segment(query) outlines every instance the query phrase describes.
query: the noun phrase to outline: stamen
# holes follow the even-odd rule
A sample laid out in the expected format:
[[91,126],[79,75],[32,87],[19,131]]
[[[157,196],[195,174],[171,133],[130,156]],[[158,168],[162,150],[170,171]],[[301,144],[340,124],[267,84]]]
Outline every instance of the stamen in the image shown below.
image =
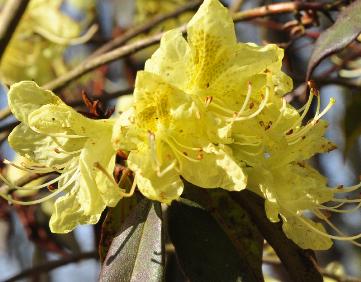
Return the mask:
[[297,217],[300,221],[313,231],[320,235],[334,240],[345,241],[351,241],[356,240],[361,238],[361,234],[354,235],[350,236],[345,236],[343,237],[339,236],[331,235],[319,230],[312,225],[308,222],[301,216],[294,213],[287,209],[290,213]]
[[249,152],[242,150],[242,154],[243,153],[250,156],[257,156],[263,153],[264,151],[264,147],[266,146],[262,145],[258,151],[251,153],[253,152]]
[[242,106],[240,110],[237,114],[236,118],[241,117],[239,116],[243,113],[247,106],[249,102],[250,98],[252,94],[252,86],[251,82],[248,82],[248,85],[246,97]]
[[286,109],[287,103],[285,98],[282,98],[282,106],[280,110],[280,113],[276,121],[274,122],[272,128],[271,126],[271,130],[276,128],[280,122],[283,116],[283,113]]
[[93,164],[95,168],[99,169],[109,181],[111,181],[115,188],[119,190],[121,194],[121,197],[129,197],[133,195],[135,189],[136,183],[135,178],[134,180],[131,188],[129,192],[127,193],[125,189],[119,187],[118,183],[115,181],[114,177],[110,175],[106,169],[98,162],[96,162]]
[[[77,139],[86,138],[86,136],[76,135],[69,135],[62,133],[46,133],[47,136],[56,137],[66,138],[71,139]],[[30,126],[31,130],[32,130],[37,133],[41,134],[45,134],[44,133],[40,131],[36,128],[32,126]]]
[[161,178],[162,177],[167,173],[173,169],[174,169],[175,165],[176,167],[177,161],[178,160],[173,160],[175,161],[171,162],[171,164],[166,167],[163,171],[159,172],[157,172],[157,176]]
[[[77,169],[74,169],[66,173],[64,173],[57,177],[52,180],[51,180],[40,185],[33,186],[29,187],[25,187],[16,185],[7,179],[1,174],[0,175],[0,179],[8,186],[14,189],[25,191],[34,190],[38,190],[43,188],[47,188],[47,186],[48,186],[55,183],[64,178],[75,171]],[[43,175],[46,176],[48,175]]]
[[260,104],[258,109],[253,113],[247,116],[243,116],[235,118],[230,119],[229,121],[232,123],[235,121],[241,121],[251,119],[255,117],[262,112],[262,111],[265,107],[268,101],[269,97],[270,91],[269,87],[266,87],[265,97],[264,98]]
[[223,111],[224,112],[230,114],[232,117],[235,113],[235,111],[233,111],[220,105],[215,102],[210,103],[208,106],[211,107],[216,108]]
[[[346,235],[336,226],[325,216],[323,214],[316,210],[313,210],[314,214],[318,217],[324,221],[334,230],[335,230],[339,235],[344,236]],[[359,247],[361,247],[361,243],[359,243],[353,240],[350,241],[350,242],[355,245]]]
[[352,186],[344,188],[341,188],[337,187],[333,189],[333,192],[336,193],[347,193],[352,192],[359,189],[360,187],[361,189],[361,183],[358,184],[353,186]]
[[328,104],[321,113],[315,116],[311,122],[310,122],[300,130],[297,132],[291,135],[287,135],[286,138],[289,142],[287,143],[290,145],[292,145],[302,140],[302,136],[305,136],[308,132],[308,131],[312,129],[317,123],[331,108],[335,103],[335,99],[333,98],[331,98],[329,103]]
[[257,146],[261,145],[262,142],[260,141],[256,143],[246,142],[233,142],[233,144],[234,144],[242,146]]
[[98,30],[98,26],[94,23],[86,32],[85,34],[79,37],[73,38],[67,38],[58,36],[53,33],[49,32],[45,29],[40,27],[35,27],[35,32],[54,43],[61,45],[74,45],[83,44],[90,40]]
[[184,153],[177,149],[175,145],[173,144],[172,143],[169,139],[166,139],[167,143],[175,153],[184,158],[192,162],[197,162],[201,161],[199,159],[195,159],[190,157],[189,156],[184,154]]
[[337,213],[351,213],[357,211],[361,206],[361,201],[360,201],[357,206],[351,209],[343,209],[341,210],[336,208],[330,207],[325,206],[321,205],[318,206],[319,209],[331,211]]
[[335,202],[348,203],[359,203],[361,200],[361,199],[347,199],[343,198],[337,199],[339,198],[335,198],[331,201]]
[[208,107],[212,101],[213,100],[213,96],[207,96],[205,100],[205,104],[207,108]]
[[149,131],[148,132],[148,138],[150,150],[151,151],[152,163],[153,167],[157,167],[155,168],[159,169],[159,162],[157,156],[156,143],[155,138],[155,134],[153,132]]
[[[30,165],[23,163],[20,165],[14,163],[5,159],[4,161],[3,159],[3,163],[14,167],[20,170],[33,173],[38,173],[40,174],[53,172],[57,172],[61,173],[61,170],[59,170],[55,167],[52,168],[48,167],[41,167]],[[64,166],[65,168],[65,165]]]
[[[27,206],[28,205],[33,205],[41,203],[46,201],[54,197],[60,193],[66,190],[70,185],[74,183],[74,182],[78,176],[79,170],[77,170],[67,183],[62,186],[64,187],[59,188],[53,192],[51,194],[39,199],[31,201],[21,201],[13,199],[12,199],[11,195],[6,195],[2,193],[0,193],[0,197],[1,197],[13,204],[23,205]],[[8,186],[11,188],[14,188],[10,186]]]
[[168,138],[169,136],[172,140],[174,142],[179,146],[189,150],[198,151],[202,148],[191,147],[183,144],[176,140],[173,136],[169,135]]
[[311,92],[307,102],[304,107],[306,107],[305,108],[302,114],[294,123],[291,127],[287,129],[284,133],[285,134],[290,130],[297,126],[297,125],[301,124],[303,120],[307,114],[309,110],[314,96],[312,92]]

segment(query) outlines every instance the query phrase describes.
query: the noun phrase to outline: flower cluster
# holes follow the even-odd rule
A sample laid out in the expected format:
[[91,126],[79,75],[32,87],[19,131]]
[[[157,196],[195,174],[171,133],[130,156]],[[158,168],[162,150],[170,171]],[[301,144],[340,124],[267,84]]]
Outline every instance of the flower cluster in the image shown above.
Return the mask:
[[78,44],[87,41],[95,32],[95,26],[90,29],[84,36],[80,36],[82,29],[81,24],[71,18],[61,11],[62,0],[47,1],[41,0],[31,0],[5,52],[0,64],[0,78],[3,83],[10,84],[23,80],[33,80],[40,84],[44,84],[60,74],[66,67],[63,61],[63,54],[66,47],[70,44]]
[[[114,206],[120,198],[131,195],[136,185],[143,196],[168,204],[182,195],[183,185],[182,178],[202,188],[221,188],[231,191],[249,189],[264,198],[266,214],[270,221],[276,222],[282,219],[285,234],[301,247],[318,250],[327,249],[333,244],[330,239],[353,240],[361,236],[345,237],[326,217],[322,211],[349,212],[339,208],[345,203],[361,201],[336,198],[337,194],[357,190],[360,186],[336,189],[327,187],[327,180],[306,162],[313,155],[333,150],[336,146],[323,137],[328,124],[320,118],[334,105],[334,99],[321,111],[319,93],[312,89],[308,102],[298,110],[287,104],[283,96],[292,89],[292,80],[281,71],[283,50],[272,44],[262,47],[252,44],[237,43],[233,21],[227,10],[216,0],[206,0],[188,24],[186,40],[178,30],[171,30],[164,35],[159,48],[146,63],[144,71],[138,72],[135,85],[134,100],[131,107],[114,120],[89,120],[62,103],[58,98],[49,92],[41,89],[31,82],[24,82],[14,85],[9,92],[10,107],[21,123],[9,137],[10,144],[21,155],[37,163],[23,168],[32,171],[59,171],[58,189],[48,197],[64,192],[55,202],[56,207],[50,223],[54,232],[67,232],[78,224],[96,222],[105,206]],[[134,172],[134,183],[130,192],[120,189],[111,176],[114,165],[114,157],[117,150],[128,152],[127,166]],[[331,226],[340,236],[327,235],[323,225],[303,216],[308,211]],[[306,124],[302,123],[314,99],[317,99],[316,115]],[[324,205],[329,202],[337,202],[334,206]]]

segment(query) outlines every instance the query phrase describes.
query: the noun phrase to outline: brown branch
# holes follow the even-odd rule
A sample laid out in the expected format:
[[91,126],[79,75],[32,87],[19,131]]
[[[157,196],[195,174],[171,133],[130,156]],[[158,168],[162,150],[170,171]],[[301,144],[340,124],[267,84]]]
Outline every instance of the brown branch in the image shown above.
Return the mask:
[[[330,278],[338,282],[361,282],[361,278],[358,278],[345,275],[335,274],[323,268],[320,268],[320,271],[323,276]],[[277,257],[271,256],[264,256],[262,261],[264,262],[262,263],[269,264],[275,266],[281,266],[281,262]]]
[[8,0],[5,5],[0,15],[0,61],[10,40],[13,34],[24,13],[29,2],[29,0]]
[[82,260],[91,259],[95,259],[99,258],[97,252],[93,251],[91,252],[87,252],[79,254],[77,254],[65,257],[62,259],[54,261],[49,261],[43,264],[41,264],[25,270],[18,274],[10,278],[9,278],[4,282],[9,282],[16,281],[29,277],[34,277],[39,275],[40,274],[49,272],[59,267],[72,263],[78,262]]
[[251,216],[257,225],[258,229],[267,241],[273,248],[285,267],[292,281],[299,282],[315,281],[313,282],[323,281],[322,276],[319,271],[313,252],[308,250],[303,250],[285,236],[281,224],[271,223],[266,216],[264,208],[264,201],[257,195],[249,191],[242,191],[240,192],[234,192],[230,193],[233,199],[241,205]]
[[91,58],[109,51],[124,44],[130,40],[141,34],[146,33],[159,24],[167,20],[178,16],[183,13],[193,10],[199,7],[203,0],[197,0],[186,4],[186,5],[182,6],[175,10],[169,13],[158,15],[154,17],[148,21],[143,24],[138,25],[128,30],[123,34],[111,40],[96,50],[90,57]]
[[[91,59],[86,61],[64,75],[48,83],[43,86],[44,89],[50,89],[56,91],[61,89],[70,82],[95,69],[100,66],[130,55],[140,50],[152,45],[159,43],[163,33],[159,33],[154,35],[130,44],[120,47]],[[183,26],[182,30],[185,30],[185,26]]]
[[361,278],[358,278],[345,275],[338,275],[330,272],[324,269],[321,269],[321,273],[326,277],[330,278],[338,282],[361,282]]
[[[337,5],[332,3],[312,2],[295,1],[293,2],[288,2],[272,4],[243,11],[237,13],[233,15],[234,22],[249,20],[262,17],[287,13],[290,13],[298,11],[307,10],[320,11],[324,11],[333,9]],[[337,3],[339,2],[334,2]]]
[[244,1],[242,0],[233,0],[230,5],[229,9],[231,12],[235,12],[234,13],[239,11]]
[[2,120],[6,118],[11,115],[11,112],[9,108],[5,108],[1,110],[0,111],[0,120]]

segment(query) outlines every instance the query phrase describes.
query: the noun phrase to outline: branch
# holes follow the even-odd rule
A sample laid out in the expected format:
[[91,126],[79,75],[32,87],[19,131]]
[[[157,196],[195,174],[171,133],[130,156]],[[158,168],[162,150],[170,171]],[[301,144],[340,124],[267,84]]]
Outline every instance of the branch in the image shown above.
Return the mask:
[[[361,282],[361,278],[358,278],[345,275],[337,274],[334,273],[327,270],[323,268],[320,268],[320,271],[323,276],[326,277],[330,278],[338,282]],[[270,256],[267,256],[263,257],[263,263],[275,266],[281,266],[281,261],[276,257]]]
[[68,256],[62,259],[55,261],[49,261],[43,264],[41,264],[25,270],[18,274],[4,281],[6,282],[19,281],[17,280],[23,279],[30,276],[37,276],[45,272],[49,272],[59,267],[72,263],[78,262],[82,260],[89,259],[95,259],[99,258],[97,252],[93,251],[94,252],[87,252],[70,256]]
[[96,50],[90,57],[91,58],[109,51],[119,46],[123,45],[130,40],[141,34],[146,33],[159,24],[169,19],[176,17],[181,14],[188,11],[194,10],[199,7],[203,0],[197,0],[186,4],[186,5],[182,6],[175,10],[169,13],[158,15],[154,17],[148,21],[143,24],[134,27],[128,30],[122,35],[111,40]]
[[322,11],[330,10],[335,8],[337,2],[336,0],[335,4],[330,3],[314,2],[310,2],[296,1],[294,2],[286,2],[267,5],[239,12],[233,15],[233,18],[235,22],[250,20],[257,18],[273,15],[288,13],[305,10]]
[[[163,33],[159,33],[154,35],[130,44],[120,47],[91,59],[87,60],[64,75],[42,86],[45,89],[49,89],[54,91],[58,91],[71,82],[85,74],[101,66],[130,55],[140,50],[155,44],[159,43]],[[180,29],[185,31],[185,25]]]
[[8,0],[5,5],[1,13],[0,18],[0,61],[10,40],[13,34],[24,13],[29,2],[29,0]]
[[240,192],[231,192],[231,197],[247,211],[255,222],[260,232],[275,251],[285,267],[292,281],[298,282],[315,281],[323,281],[316,262],[313,251],[307,250],[303,250],[285,236],[281,224],[271,223],[266,216],[264,208],[264,201],[257,195],[249,191],[242,191]]
[[239,11],[244,1],[242,0],[233,0],[230,5],[229,9],[230,11],[235,13],[235,12]]

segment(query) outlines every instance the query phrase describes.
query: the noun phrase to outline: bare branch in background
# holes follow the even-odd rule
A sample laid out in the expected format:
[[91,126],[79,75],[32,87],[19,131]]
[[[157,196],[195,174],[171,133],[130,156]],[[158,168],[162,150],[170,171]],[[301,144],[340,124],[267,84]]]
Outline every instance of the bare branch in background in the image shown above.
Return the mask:
[[232,12],[238,12],[240,9],[244,1],[242,0],[233,0],[231,4],[230,5],[229,10]]
[[24,13],[29,2],[29,0],[8,0],[5,5],[0,15],[0,61],[10,40],[21,18]]
[[95,51],[90,57],[91,58],[109,51],[124,44],[135,37],[139,35],[147,32],[159,24],[169,19],[174,18],[184,13],[189,11],[194,10],[199,7],[203,0],[197,0],[189,3],[169,13],[165,14],[158,15],[143,24],[135,26],[135,27],[128,30],[123,34],[109,41]]
[[18,281],[25,278],[38,276],[43,273],[47,273],[57,268],[71,263],[75,263],[81,261],[81,260],[92,259],[97,259],[98,255],[96,251],[91,251],[93,252],[79,253],[81,254],[70,255],[59,260],[46,262],[46,263],[35,266],[29,269],[27,269],[20,273],[4,281],[7,282]]
[[[330,278],[338,282],[361,282],[361,279],[359,278],[349,276],[345,275],[335,274],[323,268],[320,268],[320,270],[321,274],[325,277]],[[281,267],[281,262],[277,257],[271,256],[267,256],[263,257],[263,263],[278,267]]]

